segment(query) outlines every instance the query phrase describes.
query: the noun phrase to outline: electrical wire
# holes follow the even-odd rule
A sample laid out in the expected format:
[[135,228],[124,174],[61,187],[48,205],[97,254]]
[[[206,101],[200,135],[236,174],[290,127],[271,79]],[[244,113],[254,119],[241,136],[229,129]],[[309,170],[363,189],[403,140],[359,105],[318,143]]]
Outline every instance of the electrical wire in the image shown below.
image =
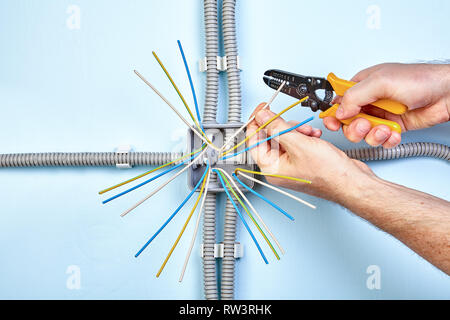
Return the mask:
[[231,186],[228,180],[222,172],[220,172],[221,175],[228,187],[240,204],[257,228],[271,249],[278,260],[280,259],[278,254],[265,234],[253,216],[237,194],[235,192]]
[[204,129],[202,123],[197,99],[196,94],[191,75],[187,61],[180,40],[177,40],[177,41],[179,48],[184,64],[188,78],[190,85],[194,102],[198,122],[200,125],[202,131],[204,132]]
[[232,173],[232,175],[238,182],[239,183],[250,192],[257,196],[258,197],[263,200],[276,209],[291,220],[294,221],[294,219],[291,215],[274,203],[262,195],[252,189],[245,184],[239,179],[235,173]]
[[110,191],[124,185],[139,179],[145,176],[161,169],[172,164],[184,159],[196,153],[197,153],[205,148],[206,144],[203,144],[201,148],[195,150],[188,154],[182,156],[176,159],[166,163],[158,167],[132,178],[120,183],[113,186],[105,189],[99,192],[100,195]]
[[173,167],[168,169],[157,175],[137,185],[126,190],[107,199],[101,202],[105,204],[124,195],[141,187],[149,183],[166,174],[172,171],[185,164],[189,161],[193,159],[195,156],[195,154],[188,159]]
[[[231,177],[225,170],[218,168],[226,177],[227,180],[232,183],[233,187],[237,190],[242,199],[246,202],[255,215],[272,238],[280,250],[282,254],[284,254],[284,250],[277,239],[266,224],[265,223],[262,218],[256,210],[248,199],[244,194],[238,187]],[[280,259],[274,248],[271,245],[271,244],[266,237],[265,239],[267,243],[268,243],[278,260]],[[265,235],[261,231],[260,229],[260,231],[264,237]],[[238,199],[238,197],[234,196]],[[233,188],[230,189],[233,190]]]
[[[243,125],[228,139],[227,140],[220,149],[221,152],[227,147],[230,142],[232,142],[235,137],[243,130],[255,119],[256,115],[256,114],[252,116],[251,116],[247,122]],[[286,83],[286,81],[283,81],[279,87],[272,96],[269,100],[269,102],[265,103],[261,110],[265,109],[272,104],[274,100],[282,89]]]
[[230,190],[238,201],[241,206],[250,218],[257,228],[271,249],[278,260],[279,260],[279,256],[275,249],[274,249],[272,245],[265,234],[262,230],[259,225],[254,218],[240,198],[234,191],[229,182],[227,178],[221,173],[220,173],[225,182]]
[[248,135],[240,142],[231,148],[223,152],[222,152],[221,156],[223,156],[234,150],[243,144],[256,134],[261,130],[263,129],[272,122],[279,117],[289,110],[308,99],[309,98],[308,96],[290,105],[274,116],[269,120],[252,133]]
[[155,194],[162,189],[169,183],[185,171],[195,163],[207,150],[208,149],[204,149],[200,154],[181,170],[168,180],[161,185],[156,189],[144,198],[128,209],[121,214],[121,217],[123,217],[129,213],[147,200]]
[[217,169],[212,169],[218,174],[217,176],[219,179],[227,196],[238,214],[245,227],[249,233],[257,248],[260,253],[261,256],[266,264],[268,264],[268,261],[264,254],[264,253],[261,248],[253,233],[245,220],[241,212],[229,193],[222,177]]
[[236,173],[240,171],[243,172],[266,176],[280,178],[303,183],[311,184],[311,181],[294,177],[267,173],[255,171],[250,170],[241,168],[236,168],[235,171]]
[[178,95],[182,101],[191,118],[199,129],[201,129],[197,121],[193,115],[183,96],[167,70],[162,62],[157,55],[155,51],[152,51],[152,53],[155,58],[162,69],[171,83]]
[[[182,228],[177,238],[169,252],[161,267],[155,277],[159,277],[165,266],[170,258],[172,254],[183,234],[192,217],[193,214],[196,209],[199,202],[203,193],[206,181],[206,176],[204,175],[202,179],[203,182],[198,196],[194,205],[191,210],[191,211]],[[209,177],[209,162],[207,168],[205,172]]]
[[177,208],[172,214],[164,223],[155,233],[144,245],[136,254],[135,257],[137,258],[148,246],[159,234],[175,216],[182,208],[185,204],[192,196],[194,193],[198,188],[203,181],[206,175],[209,170],[209,164],[208,164],[201,178],[197,184],[188,195]]
[[168,105],[178,116],[194,133],[195,134],[209,146],[218,151],[220,149],[212,143],[206,135],[202,132],[200,132],[190,124],[172,104],[146,79],[136,70],[134,70],[134,73],[146,84]]
[[200,205],[194,230],[189,248],[188,249],[184,263],[182,269],[179,280],[179,282],[182,282],[189,260],[195,241],[198,231],[203,209],[205,203],[206,197],[208,193],[208,189],[210,181],[211,174],[209,172],[208,174],[205,189],[202,201]]
[[308,206],[313,209],[316,209],[316,206],[313,205],[308,202],[297,197],[291,194],[280,189],[257,179],[251,177],[241,172],[237,172],[241,175],[247,179],[255,182],[262,185],[267,187],[282,194],[291,198],[303,204]]
[[135,186],[128,189],[109,198],[103,201],[102,200],[102,204],[105,204],[124,195],[141,187],[149,183],[166,174],[174,170],[183,165],[187,162],[191,160],[196,156],[194,155],[190,157],[190,158],[175,166],[166,170],[159,174]]
[[282,131],[278,133],[259,141],[256,143],[240,151],[227,156],[225,156],[219,159],[220,160],[225,160],[229,158],[231,158],[248,151],[256,147],[265,142],[289,132],[294,130],[308,122],[312,121],[315,117],[311,117],[306,120],[288,129]]

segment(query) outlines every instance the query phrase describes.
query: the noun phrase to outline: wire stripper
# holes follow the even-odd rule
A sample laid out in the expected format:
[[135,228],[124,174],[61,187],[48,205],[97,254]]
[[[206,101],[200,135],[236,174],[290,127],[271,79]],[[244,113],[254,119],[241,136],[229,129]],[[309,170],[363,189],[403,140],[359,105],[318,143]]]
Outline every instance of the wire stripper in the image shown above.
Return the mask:
[[[334,117],[339,104],[330,105],[335,92],[338,96],[343,96],[347,90],[357,83],[339,78],[332,73],[328,74],[327,79],[318,77],[305,76],[278,70],[272,69],[265,72],[263,79],[266,84],[273,89],[277,90],[283,81],[287,81],[281,91],[282,92],[299,100],[309,95],[309,99],[300,105],[308,107],[313,111],[321,110],[319,117],[322,118],[330,116]],[[361,113],[351,118],[339,121],[347,125],[356,118],[365,118],[370,122],[372,127],[379,125],[386,125],[393,131],[401,133],[401,126],[396,122],[380,118],[364,113]],[[407,111],[407,107],[399,102],[388,99],[382,99],[370,104],[391,113],[399,115],[403,114]]]

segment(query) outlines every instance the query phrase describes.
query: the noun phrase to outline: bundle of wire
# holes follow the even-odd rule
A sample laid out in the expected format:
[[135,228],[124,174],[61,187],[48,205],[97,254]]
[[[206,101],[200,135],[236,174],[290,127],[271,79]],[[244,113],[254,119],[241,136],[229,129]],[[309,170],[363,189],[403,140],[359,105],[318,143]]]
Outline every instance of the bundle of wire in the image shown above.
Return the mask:
[[[157,273],[155,276],[159,277],[173,253],[197,208],[198,212],[194,230],[181,272],[179,281],[182,281],[190,258],[197,234],[212,172],[215,172],[227,196],[230,200],[243,224],[252,239],[264,262],[269,263],[255,235],[246,220],[240,208],[243,209],[273,253],[278,261],[280,256],[269,238],[270,237],[280,252],[284,255],[284,250],[277,239],[241,189],[249,191],[253,195],[264,201],[289,219],[293,221],[294,217],[277,205],[244,183],[239,176],[274,190],[314,209],[315,206],[283,190],[252,177],[248,174],[267,176],[298,181],[304,183],[312,183],[307,180],[238,168],[231,175],[223,169],[214,167],[207,161],[203,174],[195,186],[176,209],[148,240],[136,254],[135,258],[139,257],[142,253],[165,228],[191,198],[195,192],[199,190],[196,200],[179,234]],[[153,55],[175,90],[194,124],[190,124],[183,116],[161,93],[137,71],[134,71],[178,116],[204,143],[200,148],[151,170],[100,191],[99,194],[104,194],[156,172],[165,168],[165,170],[138,184],[104,200],[103,205],[110,202],[150,183],[170,172],[182,167],[183,168],[134,205],[122,213],[122,217],[128,214],[165,187],[172,181],[201,159],[209,147],[219,151],[221,156],[220,160],[231,158],[259,146],[260,144],[280,136],[298,128],[313,119],[312,117],[288,129],[268,137],[233,154],[229,153],[248,141],[253,136],[283,114],[304,101],[307,97],[289,106],[273,117],[244,139],[230,148],[226,149],[238,133],[242,131],[254,120],[254,116],[240,128],[220,147],[215,146],[207,136],[202,125],[198,103],[191,75],[181,42],[177,41],[187,75],[195,108],[196,118],[170,74],[155,51]],[[267,108],[274,100],[285,84],[284,81],[263,108]]]

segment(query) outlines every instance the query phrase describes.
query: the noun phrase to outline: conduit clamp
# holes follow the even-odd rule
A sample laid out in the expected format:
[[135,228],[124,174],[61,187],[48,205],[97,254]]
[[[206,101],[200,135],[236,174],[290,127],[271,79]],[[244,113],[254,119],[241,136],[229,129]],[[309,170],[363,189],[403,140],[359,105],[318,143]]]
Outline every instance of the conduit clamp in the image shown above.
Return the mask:
[[[226,56],[221,57],[217,55],[216,60],[216,69],[219,71],[226,71],[228,67],[227,58]],[[199,60],[199,71],[202,72],[206,72],[208,69],[207,58],[205,57]],[[240,59],[238,55],[237,57],[237,67],[240,71],[241,70],[240,65]]]
[[[237,259],[242,258],[244,254],[244,248],[242,244],[238,242],[236,242],[234,246],[234,258]],[[224,256],[224,244],[222,243],[217,243],[219,244],[214,244],[214,258],[223,258]],[[201,244],[200,247],[201,255],[202,259],[204,256],[204,252],[203,247],[204,249],[204,244]]]
[[[129,145],[121,145],[117,147],[115,151],[118,156],[119,159],[125,159],[129,158],[126,156],[132,151],[132,147]],[[121,169],[129,169],[133,167],[127,162],[119,162],[117,163],[116,164],[116,168]]]

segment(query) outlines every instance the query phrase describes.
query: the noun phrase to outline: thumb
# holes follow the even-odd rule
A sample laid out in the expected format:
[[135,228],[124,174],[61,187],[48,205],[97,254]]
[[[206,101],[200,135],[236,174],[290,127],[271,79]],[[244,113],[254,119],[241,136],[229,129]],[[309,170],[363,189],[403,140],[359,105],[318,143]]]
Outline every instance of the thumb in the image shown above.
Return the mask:
[[339,119],[345,119],[350,118],[360,113],[362,107],[372,103],[383,98],[388,98],[387,95],[388,86],[385,81],[379,77],[368,76],[369,77],[360,82],[359,82],[345,92],[340,105],[336,113],[336,117]]

